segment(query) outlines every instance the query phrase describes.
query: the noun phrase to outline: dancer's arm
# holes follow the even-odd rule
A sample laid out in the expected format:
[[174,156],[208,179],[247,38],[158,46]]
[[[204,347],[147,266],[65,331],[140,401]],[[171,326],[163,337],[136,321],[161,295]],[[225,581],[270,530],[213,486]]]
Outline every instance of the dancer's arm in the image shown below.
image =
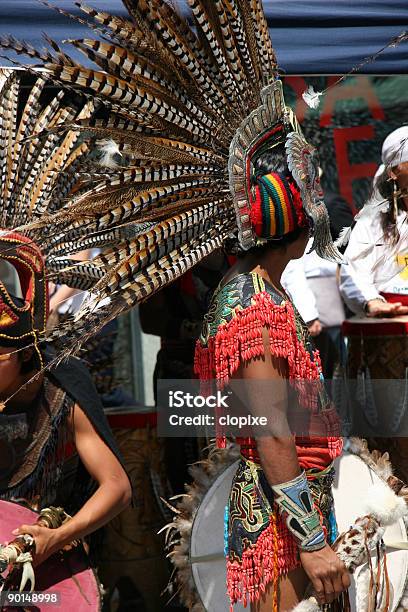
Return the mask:
[[73,419],[75,442],[77,450],[82,462],[90,475],[99,485],[96,491],[72,519],[58,529],[50,529],[36,525],[22,525],[14,534],[29,533],[35,538],[36,552],[34,559],[35,565],[39,565],[48,557],[73,541],[84,537],[92,533],[107,523],[130,504],[131,497],[131,487],[127,476],[119,461],[95,430],[92,424],[80,407],[76,405],[74,409]]
[[[287,392],[287,365],[285,360],[273,357],[270,353],[268,335],[265,329],[264,337],[265,357],[252,359],[242,365],[235,378],[240,378],[246,382],[248,407],[254,416],[268,416],[268,426],[260,428],[255,432],[259,457],[266,477],[271,487],[291,481],[301,474],[294,437],[291,432],[287,418],[288,397]],[[310,552],[300,550],[301,561],[304,569],[311,581],[320,603],[330,603],[350,586],[350,577],[343,564],[327,543],[321,549]]]

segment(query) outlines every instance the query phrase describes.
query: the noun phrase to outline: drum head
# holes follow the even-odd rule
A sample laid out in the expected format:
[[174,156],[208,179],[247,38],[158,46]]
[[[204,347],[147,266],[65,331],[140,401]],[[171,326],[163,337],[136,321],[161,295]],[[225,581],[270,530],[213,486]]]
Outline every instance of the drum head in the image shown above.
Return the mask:
[[[226,589],[226,563],[223,550],[224,542],[224,513],[228,500],[233,477],[240,461],[236,461],[222,473],[209,489],[202,501],[195,516],[192,531],[190,552],[193,576],[198,593],[206,610],[210,612],[230,612],[230,604]],[[241,612],[246,609],[240,604],[236,604],[233,612]]]
[[[51,594],[57,593],[60,601],[59,610],[75,610],[75,612],[95,612],[101,610],[100,591],[94,572],[88,567],[85,555],[79,551],[70,551],[62,561],[58,554],[51,557],[35,570],[36,583],[35,591]],[[22,524],[34,524],[39,516],[34,512],[18,504],[0,500],[0,543],[11,542],[15,537],[10,533]],[[43,607],[37,603],[34,609],[39,610],[51,610],[50,605]]]
[[[190,551],[193,576],[198,593],[207,612],[229,612],[230,606],[226,591],[226,565],[223,552],[224,538],[224,514],[233,477],[238,465],[238,460],[225,470],[213,484],[204,497],[194,519],[192,531]],[[335,500],[337,520],[340,532],[348,530],[357,517],[365,514],[364,503],[366,494],[372,485],[377,483],[380,479],[359,457],[344,452],[340,460],[336,460],[336,478],[333,490]],[[389,612],[395,612],[405,591],[408,568],[408,552],[387,547],[387,561],[389,574],[394,592],[393,605]],[[386,529],[385,542],[408,542],[407,535],[403,520]],[[354,584],[350,593],[353,612],[358,612],[355,607]],[[233,612],[241,612],[246,609],[240,604],[236,604]]]

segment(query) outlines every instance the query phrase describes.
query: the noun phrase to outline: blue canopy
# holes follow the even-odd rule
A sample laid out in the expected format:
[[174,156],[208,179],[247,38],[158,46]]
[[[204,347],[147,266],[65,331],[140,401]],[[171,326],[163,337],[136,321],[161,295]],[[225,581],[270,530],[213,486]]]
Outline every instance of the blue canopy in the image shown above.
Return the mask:
[[[386,45],[388,41],[408,28],[408,0],[366,0],[359,2],[351,0],[263,0],[270,27],[273,42],[281,67],[289,74],[341,74],[349,71],[354,66]],[[36,46],[42,45],[41,35],[44,31],[58,42],[65,39],[89,36],[85,27],[39,4],[37,0],[0,0],[0,35],[11,34]],[[408,72],[408,41],[398,47],[389,49],[375,62],[364,66],[363,72],[377,74],[400,74]],[[126,12],[120,0],[86,0],[97,9],[124,16]],[[77,15],[81,13],[72,0],[55,0],[54,4]],[[64,46],[74,58],[86,62],[79,52],[68,46]],[[185,0],[177,0],[180,10],[187,13]],[[4,59],[1,64],[8,65]]]

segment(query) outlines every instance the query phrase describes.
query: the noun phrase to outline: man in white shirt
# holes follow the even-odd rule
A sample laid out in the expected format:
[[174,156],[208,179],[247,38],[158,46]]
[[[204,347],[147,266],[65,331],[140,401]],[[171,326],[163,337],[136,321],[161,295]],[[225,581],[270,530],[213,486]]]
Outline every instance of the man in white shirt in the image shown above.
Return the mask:
[[346,303],[353,312],[357,314],[364,312],[371,317],[396,316],[408,313],[408,130],[408,126],[403,126],[390,134],[383,143],[382,152],[383,165],[378,172],[373,196],[357,217],[345,255],[347,264],[342,266],[340,290]]
[[321,356],[324,374],[326,379],[332,379],[336,365],[344,353],[341,337],[341,325],[345,317],[344,307],[339,292],[336,278],[337,264],[324,260],[314,252],[308,253],[313,243],[310,239],[303,258],[290,261],[281,278],[281,282],[286,291],[290,295],[303,320],[307,323],[309,331]]
[[[342,265],[340,289],[344,299],[353,312],[360,315],[365,313],[369,317],[393,317],[408,314],[408,125],[394,131],[385,139],[382,149],[382,164],[375,177],[373,195],[357,217],[345,255],[348,264]],[[367,438],[370,450],[376,449],[382,453],[388,452],[396,475],[408,483],[408,438],[404,436],[407,429],[407,416],[405,388],[407,377],[407,326],[403,320],[386,322],[382,320],[377,325],[358,320],[349,323],[347,334],[349,338],[348,353],[348,377],[356,380],[356,391],[351,400],[351,418],[356,434]]]
[[[336,280],[337,264],[322,259],[314,251],[309,254],[312,239],[306,248],[305,255],[300,259],[291,261],[285,269],[281,281],[285,289],[291,296],[304,321],[308,324],[309,331],[312,335],[317,335],[323,327],[328,328],[340,325],[344,318],[344,311],[333,313],[332,298],[336,296],[326,294],[332,291],[337,293],[336,305],[341,305],[341,300],[338,291]],[[317,320],[320,326],[315,331],[314,324]]]

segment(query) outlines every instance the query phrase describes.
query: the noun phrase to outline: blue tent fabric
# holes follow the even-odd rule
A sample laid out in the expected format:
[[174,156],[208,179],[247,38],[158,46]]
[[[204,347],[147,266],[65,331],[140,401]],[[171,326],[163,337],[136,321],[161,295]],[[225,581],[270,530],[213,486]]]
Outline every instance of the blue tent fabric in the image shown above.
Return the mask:
[[[389,40],[408,28],[408,0],[365,0],[361,2],[345,0],[263,0],[273,41],[281,68],[288,74],[342,74],[349,71],[366,57],[371,55],[385,45]],[[41,33],[45,32],[58,42],[67,39],[90,36],[85,27],[39,4],[37,0],[0,0],[0,35],[11,34],[36,46],[42,45]],[[362,72],[376,74],[408,74],[408,41],[395,48],[388,49],[376,62],[365,65]],[[125,16],[126,12],[120,0],[89,0],[89,4],[98,9]],[[72,0],[55,0],[54,4],[78,15],[79,11]],[[64,46],[74,58],[89,64],[75,49]],[[177,4],[183,13],[188,14],[185,0],[177,0]],[[2,58],[1,65],[11,65]]]

